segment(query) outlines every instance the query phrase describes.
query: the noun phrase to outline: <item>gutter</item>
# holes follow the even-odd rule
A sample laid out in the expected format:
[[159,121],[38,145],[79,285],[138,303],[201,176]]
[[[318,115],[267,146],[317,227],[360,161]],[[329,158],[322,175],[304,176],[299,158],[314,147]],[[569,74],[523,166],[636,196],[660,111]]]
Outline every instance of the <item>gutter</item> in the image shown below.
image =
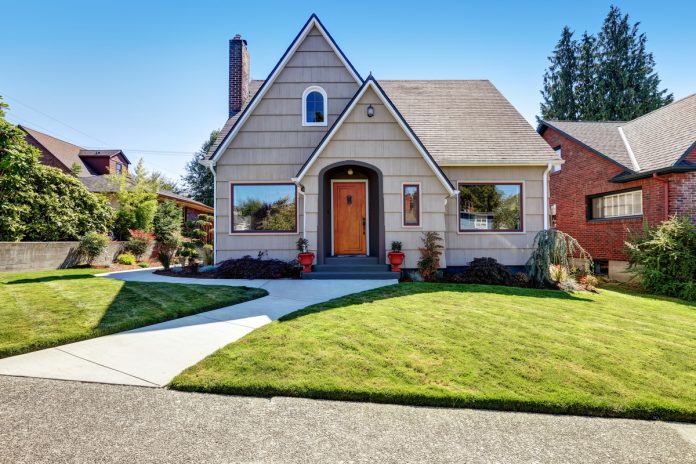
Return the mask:
[[656,169],[640,173],[636,173],[625,175],[621,174],[609,180],[612,182],[619,183],[623,183],[641,179],[649,178],[656,174],[657,175],[672,173],[681,173],[693,171],[696,171],[696,165],[681,165],[679,166],[668,166],[670,167]]
[[216,176],[215,163],[208,159],[204,159],[199,161],[200,164],[209,168],[209,169],[213,175],[213,242],[213,257],[214,265],[217,265],[218,262],[217,255],[218,248],[217,243],[217,196],[216,192],[217,188]]
[[554,164],[554,163],[549,162],[546,169],[543,173],[543,211],[543,226],[545,230],[549,228],[549,174]]

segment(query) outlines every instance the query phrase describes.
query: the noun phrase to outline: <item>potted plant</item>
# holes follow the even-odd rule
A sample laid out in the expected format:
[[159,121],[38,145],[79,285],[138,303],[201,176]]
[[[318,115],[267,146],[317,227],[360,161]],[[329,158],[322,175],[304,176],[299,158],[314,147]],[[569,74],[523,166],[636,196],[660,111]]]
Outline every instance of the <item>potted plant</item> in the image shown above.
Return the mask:
[[303,267],[303,272],[311,272],[311,267],[315,257],[314,253],[308,251],[309,242],[308,239],[302,237],[297,240],[296,245],[299,252],[298,257],[299,262]]
[[392,266],[391,271],[394,272],[400,272],[400,267],[403,263],[405,255],[402,251],[402,243],[399,241],[393,241],[391,244],[391,250],[388,254],[388,258],[391,265]]

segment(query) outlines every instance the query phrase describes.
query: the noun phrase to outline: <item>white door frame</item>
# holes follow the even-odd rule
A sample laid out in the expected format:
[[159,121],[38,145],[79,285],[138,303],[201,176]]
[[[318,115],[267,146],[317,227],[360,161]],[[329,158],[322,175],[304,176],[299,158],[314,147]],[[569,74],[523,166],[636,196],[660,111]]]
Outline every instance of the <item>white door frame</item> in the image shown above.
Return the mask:
[[365,192],[366,214],[366,229],[365,233],[366,245],[366,256],[370,256],[370,243],[369,236],[370,238],[369,208],[369,183],[368,179],[331,179],[330,186],[331,193],[330,194],[331,216],[331,256],[335,256],[334,241],[334,197],[334,183],[345,183],[349,182],[354,183],[358,182],[365,183]]

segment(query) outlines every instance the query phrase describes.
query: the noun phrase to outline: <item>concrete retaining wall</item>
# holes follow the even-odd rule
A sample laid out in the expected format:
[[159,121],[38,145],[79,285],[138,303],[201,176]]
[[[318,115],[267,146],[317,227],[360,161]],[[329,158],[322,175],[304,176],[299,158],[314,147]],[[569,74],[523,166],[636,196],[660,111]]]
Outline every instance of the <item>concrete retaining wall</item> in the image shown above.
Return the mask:
[[[68,242],[0,242],[0,272],[7,271],[23,271],[67,268],[81,264],[76,252],[80,242],[74,241]],[[111,242],[103,255],[94,261],[93,265],[110,265],[115,257],[121,252],[124,242]]]

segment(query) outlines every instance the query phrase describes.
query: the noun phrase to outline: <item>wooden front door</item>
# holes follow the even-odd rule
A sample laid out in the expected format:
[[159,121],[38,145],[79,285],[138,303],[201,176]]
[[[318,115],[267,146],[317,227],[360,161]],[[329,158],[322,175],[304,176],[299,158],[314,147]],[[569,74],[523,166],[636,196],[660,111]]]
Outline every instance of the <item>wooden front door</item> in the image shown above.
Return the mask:
[[334,255],[350,255],[367,254],[367,245],[366,186],[366,182],[333,182],[333,242]]

